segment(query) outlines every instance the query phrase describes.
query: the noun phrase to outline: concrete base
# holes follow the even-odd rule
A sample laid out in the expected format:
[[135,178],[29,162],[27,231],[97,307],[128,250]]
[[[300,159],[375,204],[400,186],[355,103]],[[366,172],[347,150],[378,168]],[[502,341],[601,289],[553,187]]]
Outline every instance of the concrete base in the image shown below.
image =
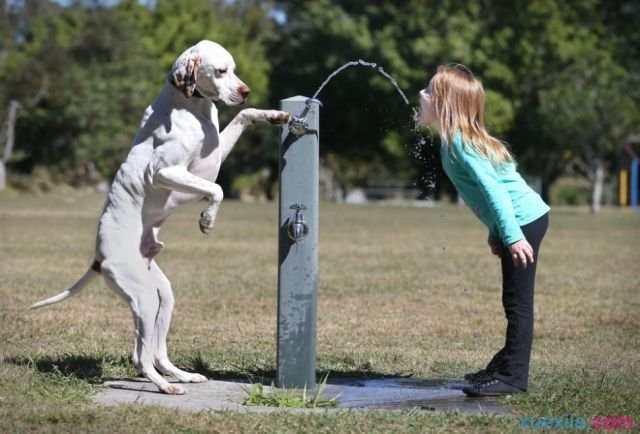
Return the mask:
[[[485,398],[479,399],[467,398],[460,389],[465,383],[395,378],[367,379],[346,379],[342,378],[328,383],[322,395],[327,399],[337,396],[338,407],[323,409],[297,409],[260,406],[246,406],[242,404],[247,395],[250,384],[239,381],[225,381],[211,380],[205,383],[193,384],[183,384],[187,393],[178,397],[159,393],[156,386],[144,379],[130,379],[106,382],[95,398],[96,402],[101,405],[135,404],[160,406],[193,411],[210,410],[228,410],[240,412],[266,412],[283,411],[301,413],[330,412],[350,410],[403,410],[412,409],[431,411],[456,411],[468,413],[478,413],[509,415],[511,410],[494,400]],[[271,391],[271,387],[265,385],[264,389],[267,393]]]

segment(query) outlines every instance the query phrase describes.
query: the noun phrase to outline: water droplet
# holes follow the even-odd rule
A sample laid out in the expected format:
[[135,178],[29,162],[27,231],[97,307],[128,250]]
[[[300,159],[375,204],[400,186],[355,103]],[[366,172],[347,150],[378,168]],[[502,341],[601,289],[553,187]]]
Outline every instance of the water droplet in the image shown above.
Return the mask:
[[[412,131],[415,137],[412,145],[409,150],[410,155],[417,163],[419,171],[415,184],[421,192],[420,196],[424,198],[428,198],[432,197],[437,186],[437,159],[438,155],[435,148],[433,134],[429,129],[421,129],[416,125]],[[414,122],[417,118],[417,109],[413,107],[414,115]]]

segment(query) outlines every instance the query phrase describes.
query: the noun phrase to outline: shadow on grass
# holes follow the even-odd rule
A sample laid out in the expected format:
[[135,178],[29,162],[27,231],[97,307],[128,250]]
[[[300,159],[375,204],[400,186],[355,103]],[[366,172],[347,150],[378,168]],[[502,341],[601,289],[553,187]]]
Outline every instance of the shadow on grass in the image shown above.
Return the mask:
[[[378,382],[379,387],[425,387],[452,386],[456,388],[457,383],[463,383],[463,380],[447,378],[426,379],[416,378],[409,374],[395,374],[383,373],[365,369],[357,369],[353,370],[316,370],[316,379],[318,383],[327,375],[327,384],[343,385],[364,386],[373,381]],[[189,361],[195,372],[199,373],[212,380],[217,380],[244,383],[258,383],[268,386],[275,382],[277,374],[276,369],[252,368],[234,367],[228,370],[220,370],[211,368],[207,361],[199,356],[195,356]]]
[[48,356],[37,358],[17,357],[5,359],[5,362],[24,367],[32,367],[39,372],[47,374],[59,374],[65,376],[72,377],[95,384],[106,380],[103,375],[104,371],[103,367],[105,364],[114,365],[121,365],[125,366],[130,364],[126,357],[122,357],[109,356],[99,357],[80,355],[63,355],[54,357]]
[[[131,376],[113,377],[105,377],[105,365],[110,367],[133,368],[127,356],[120,356],[106,355],[101,357],[81,355],[61,355],[59,356],[45,356],[40,358],[16,357],[4,359],[4,362],[25,367],[31,367],[44,374],[56,374],[81,380],[94,384],[100,384],[106,381],[121,380],[134,380]],[[416,378],[410,375],[383,373],[365,369],[356,369],[352,370],[317,370],[316,378],[319,383],[327,375],[327,384],[362,386],[375,382],[378,387],[428,387],[452,385],[461,380],[451,379],[426,379]],[[267,368],[234,366],[230,369],[223,370],[211,368],[207,360],[198,355],[187,361],[187,365],[191,367],[188,371],[199,373],[212,380],[217,380],[242,383],[258,383],[269,386],[275,383],[277,373],[275,369]]]

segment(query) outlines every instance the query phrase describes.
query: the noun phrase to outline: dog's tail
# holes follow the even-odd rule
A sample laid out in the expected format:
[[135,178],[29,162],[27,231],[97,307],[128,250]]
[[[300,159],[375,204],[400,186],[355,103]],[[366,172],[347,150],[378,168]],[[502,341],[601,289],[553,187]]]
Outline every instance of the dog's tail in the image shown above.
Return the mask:
[[29,308],[36,309],[62,301],[72,296],[77,294],[100,273],[100,264],[97,260],[92,265],[82,277],[77,282],[67,289],[59,294],[34,304]]

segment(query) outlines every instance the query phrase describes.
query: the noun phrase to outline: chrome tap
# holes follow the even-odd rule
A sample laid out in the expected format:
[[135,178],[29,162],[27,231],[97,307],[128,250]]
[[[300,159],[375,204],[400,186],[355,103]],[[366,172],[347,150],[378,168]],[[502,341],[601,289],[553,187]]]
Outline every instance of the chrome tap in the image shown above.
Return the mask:
[[289,130],[294,136],[299,137],[311,133],[316,133],[316,130],[309,129],[309,123],[308,125],[307,115],[311,107],[311,102],[317,102],[320,106],[322,105],[320,101],[316,99],[312,98],[308,98],[305,103],[305,107],[303,111],[299,116],[294,116],[292,113],[289,123]]
[[294,204],[289,208],[296,211],[293,220],[290,220],[288,224],[287,231],[289,238],[295,242],[303,239],[309,232],[308,226],[304,220],[303,210],[307,210],[305,206],[301,204]]

